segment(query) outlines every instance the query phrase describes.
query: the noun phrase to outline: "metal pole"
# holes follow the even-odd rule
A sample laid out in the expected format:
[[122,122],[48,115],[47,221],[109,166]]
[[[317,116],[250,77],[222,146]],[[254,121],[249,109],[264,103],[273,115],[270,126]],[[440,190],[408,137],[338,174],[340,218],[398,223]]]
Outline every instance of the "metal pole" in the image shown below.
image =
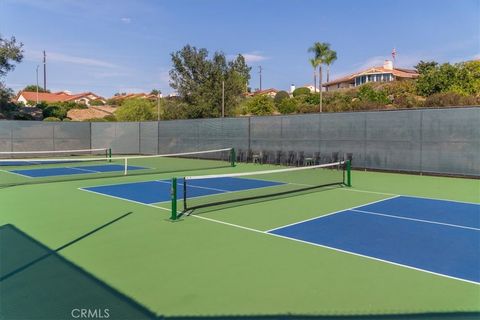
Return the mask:
[[36,106],[38,106],[39,102],[39,88],[38,73],[39,65],[37,65],[36,70]]
[[46,80],[46,54],[44,50],[43,52],[43,56],[44,72],[44,91],[48,90],[47,89]]
[[225,83],[226,82],[222,81],[222,118],[225,117]]
[[259,90],[262,91],[262,68],[263,67],[259,66]]

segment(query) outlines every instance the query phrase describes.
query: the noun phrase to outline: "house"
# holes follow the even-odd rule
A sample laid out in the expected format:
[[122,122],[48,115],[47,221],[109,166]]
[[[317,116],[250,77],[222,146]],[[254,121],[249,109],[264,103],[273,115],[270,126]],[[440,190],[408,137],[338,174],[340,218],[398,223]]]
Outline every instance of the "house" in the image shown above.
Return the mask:
[[328,91],[338,90],[339,89],[356,87],[369,82],[381,82],[400,81],[408,79],[413,79],[419,76],[418,72],[415,70],[400,68],[395,68],[391,60],[385,60],[383,66],[374,67],[336,79],[327,83],[323,83],[323,87]]
[[316,89],[315,86],[310,84],[306,84],[301,87],[303,87],[309,89],[311,93],[314,93],[319,91],[317,87]]
[[245,95],[249,96],[266,95],[273,98],[279,91],[279,90],[273,88],[269,88],[269,89],[262,90],[258,90],[252,93],[248,93]]
[[86,92],[77,94],[73,94],[68,91],[64,91],[52,93],[46,92],[42,92],[20,91],[14,100],[16,102],[22,103],[28,106],[35,106],[37,102],[45,102],[49,103],[62,102],[74,102],[80,104],[84,104],[90,107],[90,103],[95,100],[99,100],[105,103],[105,99],[95,94],[90,92]]

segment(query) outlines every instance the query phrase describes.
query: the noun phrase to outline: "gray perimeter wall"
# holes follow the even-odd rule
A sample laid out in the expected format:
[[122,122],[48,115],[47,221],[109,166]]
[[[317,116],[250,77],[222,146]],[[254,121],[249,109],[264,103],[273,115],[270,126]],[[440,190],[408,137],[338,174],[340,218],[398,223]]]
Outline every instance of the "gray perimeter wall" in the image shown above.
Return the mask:
[[111,147],[114,154],[159,154],[194,151],[233,147],[238,150],[269,151],[304,151],[306,155],[320,152],[322,159],[329,160],[335,152],[342,156],[352,153],[352,166],[359,168],[480,176],[480,107],[366,112],[336,113],[278,116],[226,118],[151,122],[68,122],[0,121],[0,151],[56,150],[98,148]]

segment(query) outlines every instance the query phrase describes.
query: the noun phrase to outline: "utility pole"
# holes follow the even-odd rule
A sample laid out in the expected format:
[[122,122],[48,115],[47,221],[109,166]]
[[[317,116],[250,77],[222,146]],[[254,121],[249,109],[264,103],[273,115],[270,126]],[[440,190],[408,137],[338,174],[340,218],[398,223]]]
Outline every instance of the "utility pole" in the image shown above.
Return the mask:
[[44,73],[44,91],[48,90],[47,89],[46,80],[46,54],[44,49],[43,53],[43,57]]
[[259,66],[259,90],[262,91],[262,66]]
[[160,98],[161,94],[160,91],[157,95],[157,121],[160,121]]
[[38,75],[39,65],[37,65],[36,68],[36,106],[38,106],[39,102],[39,82]]
[[226,82],[222,81],[222,118],[225,117],[225,83]]

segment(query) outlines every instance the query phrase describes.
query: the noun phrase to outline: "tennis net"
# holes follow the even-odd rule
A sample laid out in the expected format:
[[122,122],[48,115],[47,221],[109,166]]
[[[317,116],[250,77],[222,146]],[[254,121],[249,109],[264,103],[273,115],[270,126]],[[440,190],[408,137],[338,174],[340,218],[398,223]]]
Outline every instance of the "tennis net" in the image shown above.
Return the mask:
[[[252,203],[260,201],[271,200],[297,194],[303,194],[322,187],[344,185],[351,186],[350,161],[337,162],[311,166],[228,174],[196,176],[189,176],[179,179],[173,178],[172,183],[172,220],[176,219],[183,215],[188,215],[202,208],[215,207],[215,210],[233,205]],[[183,206],[176,203],[182,202]]]
[[116,177],[130,175],[155,174],[159,173],[182,172],[211,169],[232,166],[234,165],[234,152],[232,148],[191,152],[158,155],[138,156],[110,156],[109,151],[105,155],[89,157],[74,155],[62,157],[52,157],[44,158],[40,157],[30,158],[16,158],[0,159],[0,187],[28,184],[102,178]]
[[76,157],[106,157],[111,156],[111,149],[107,148],[96,148],[94,149],[84,149],[62,150],[47,150],[25,151],[6,151],[0,152],[0,159],[23,159],[46,158],[51,159],[55,158]]

